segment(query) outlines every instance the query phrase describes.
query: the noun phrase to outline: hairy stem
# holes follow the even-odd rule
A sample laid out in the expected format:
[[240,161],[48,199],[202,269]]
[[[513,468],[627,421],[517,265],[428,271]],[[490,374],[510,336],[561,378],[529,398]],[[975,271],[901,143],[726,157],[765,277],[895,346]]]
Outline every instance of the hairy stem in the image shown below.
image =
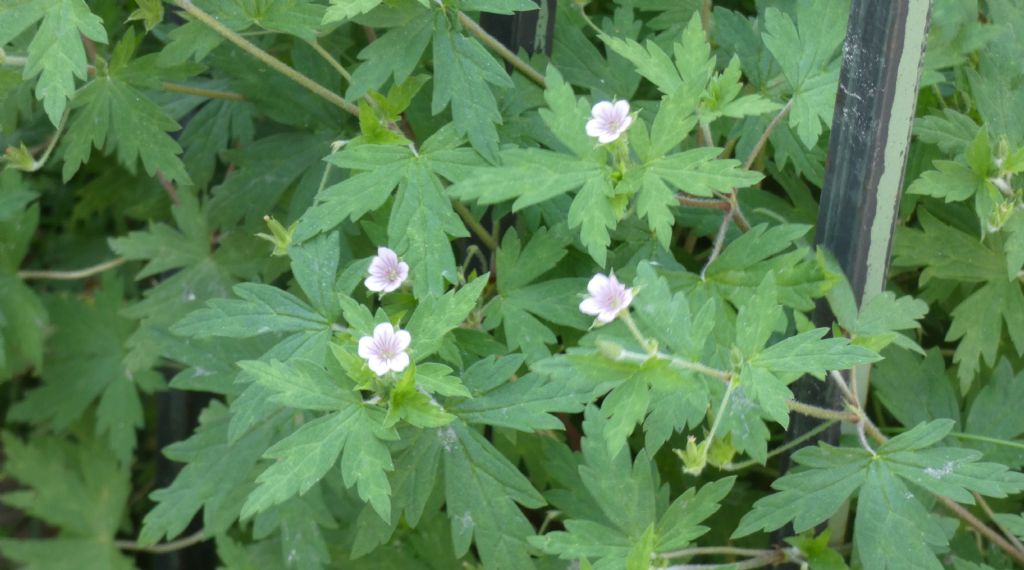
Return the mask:
[[310,46],[330,65],[340,74],[345,81],[351,83],[351,74],[336,60],[319,42],[315,40],[309,42]]
[[744,169],[749,170],[766,144],[769,137],[772,132],[791,109],[793,105],[794,99],[790,98],[789,100],[770,122],[744,162]]
[[[806,441],[825,431],[835,424],[839,420],[829,420],[812,429],[793,440],[768,452],[765,458],[772,458],[789,450],[799,446]],[[738,463],[731,463],[724,465],[721,469],[725,471],[738,471],[761,463],[756,460],[749,460]]]
[[115,540],[114,544],[119,550],[157,554],[162,554],[181,550],[202,542],[209,538],[205,536],[204,531],[201,530],[190,535],[174,541],[150,546],[143,546],[133,541]]
[[665,570],[749,570],[770,566],[774,566],[787,560],[786,554],[781,551],[773,551],[769,553],[737,563],[703,564],[685,564],[668,566]]
[[995,514],[985,499],[978,492],[973,492],[973,495],[979,505],[996,528],[1019,550],[1024,552],[1024,545],[1016,536],[1001,525],[997,520]]
[[77,270],[62,271],[44,270],[23,270],[18,272],[18,277],[24,280],[36,279],[57,280],[74,280],[83,279],[106,271],[117,267],[128,261],[126,258],[117,258],[89,267]]
[[664,553],[658,553],[658,555],[666,559],[693,556],[713,556],[711,555],[753,557],[774,554],[775,550],[761,549],[742,548],[727,546],[713,546],[709,547],[696,547],[677,550]]
[[729,382],[732,376],[729,372],[706,366],[700,363],[659,352],[652,354],[643,354],[625,350],[621,350],[615,360],[642,363],[653,358],[667,361],[672,366],[677,368],[695,371],[710,377],[715,378],[724,382]]
[[452,205],[456,212],[467,226],[480,241],[491,251],[496,251],[499,245],[495,239],[472,214],[466,205],[459,201],[452,200]]
[[506,47],[498,40],[492,36],[477,23],[460,10],[457,15],[460,23],[473,35],[487,47],[498,55],[530,80],[542,88],[546,89],[546,82],[544,76]]
[[322,98],[356,117],[359,113],[358,107],[278,59],[227,27],[209,14],[195,5],[189,0],[175,0],[175,4],[194,18],[207,26],[238,47],[270,67]]
[[728,201],[715,198],[703,198],[691,196],[681,192],[676,195],[677,200],[680,205],[690,207],[706,209],[712,209],[727,210],[731,207]]

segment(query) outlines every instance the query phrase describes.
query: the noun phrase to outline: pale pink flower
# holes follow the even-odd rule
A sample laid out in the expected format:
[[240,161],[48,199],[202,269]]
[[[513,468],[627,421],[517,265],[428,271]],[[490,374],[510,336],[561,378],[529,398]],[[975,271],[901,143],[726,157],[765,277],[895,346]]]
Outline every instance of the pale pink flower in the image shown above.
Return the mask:
[[411,341],[411,335],[407,331],[395,328],[389,323],[381,323],[374,328],[373,335],[360,338],[358,345],[358,355],[366,360],[371,370],[379,376],[383,376],[390,371],[401,372],[410,365],[410,359],[406,351]]
[[408,264],[400,260],[394,251],[386,247],[379,247],[377,255],[373,258],[369,267],[369,277],[363,282],[370,291],[384,293],[391,292],[399,288],[408,276],[409,270]]
[[630,106],[627,101],[621,100],[616,102],[602,101],[594,105],[592,109],[592,117],[586,124],[586,132],[588,136],[596,137],[601,144],[608,144],[618,139],[620,135],[626,131],[633,122],[633,118],[630,114]]
[[580,304],[579,308],[584,314],[596,316],[597,321],[603,324],[613,321],[619,313],[628,308],[633,298],[633,290],[618,281],[614,274],[608,276],[598,273],[590,281],[587,287],[589,294]]

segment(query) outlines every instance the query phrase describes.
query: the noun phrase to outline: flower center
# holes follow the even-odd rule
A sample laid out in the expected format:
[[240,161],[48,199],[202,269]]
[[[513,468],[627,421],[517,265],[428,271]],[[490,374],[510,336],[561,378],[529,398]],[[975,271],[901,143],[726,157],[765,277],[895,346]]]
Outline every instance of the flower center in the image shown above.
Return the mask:
[[386,277],[388,281],[397,281],[399,277],[397,269],[391,268],[386,272]]
[[621,305],[621,300],[620,296],[617,291],[613,290],[609,290],[605,292],[603,300],[603,304],[609,309],[618,309]]

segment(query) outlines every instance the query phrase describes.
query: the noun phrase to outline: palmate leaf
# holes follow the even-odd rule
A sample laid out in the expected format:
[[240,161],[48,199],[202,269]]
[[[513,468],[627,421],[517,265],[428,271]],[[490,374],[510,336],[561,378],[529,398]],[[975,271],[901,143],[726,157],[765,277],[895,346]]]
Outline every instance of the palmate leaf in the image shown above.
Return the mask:
[[203,508],[203,528],[213,534],[225,531],[237,520],[244,500],[253,487],[259,458],[269,445],[277,422],[267,421],[233,443],[228,438],[229,416],[224,405],[214,402],[202,412],[198,429],[190,438],[165,448],[164,453],[169,459],[186,464],[169,486],[155,491],[150,495],[156,505],[145,517],[139,536],[140,544],[154,544],[164,537],[170,539],[183,532],[199,510]]
[[107,43],[107,35],[101,18],[91,13],[86,2],[82,0],[24,0],[4,7],[0,12],[0,46],[7,44],[35,22],[42,21],[28,48],[28,60],[24,70],[24,78],[29,79],[38,76],[36,87],[36,98],[43,102],[43,106],[51,122],[55,125],[59,124],[66,108],[75,91],[75,78],[87,79],[87,62],[82,36],[101,43]]
[[108,152],[115,149],[120,163],[134,174],[139,159],[148,175],[153,176],[159,171],[170,180],[185,184],[192,183],[180,158],[182,149],[168,133],[179,130],[180,126],[157,105],[113,71],[110,75],[93,80],[80,91],[73,102],[74,112],[63,140],[65,156],[63,174],[65,180],[69,180],[90,157],[94,148]]
[[[905,482],[957,501],[973,504],[972,492],[998,497],[1024,489],[1024,475],[1011,471],[1004,465],[980,462],[981,453],[966,449],[934,446],[948,435],[954,425],[953,420],[936,420],[916,427],[895,437],[877,448],[877,456],[861,448],[835,448],[822,444],[814,448],[804,448],[793,455],[794,461],[806,468],[777,479],[772,486],[779,492],[759,500],[742,520],[733,537],[738,538],[760,530],[771,531],[792,521],[795,532],[804,532],[831,516],[847,498],[860,488],[860,500],[855,527],[855,548],[864,556],[866,551],[873,551],[868,556],[882,568],[929,567],[941,568],[930,549],[923,547],[924,543],[946,546],[945,533],[935,531],[937,523],[909,490]],[[897,523],[922,536],[921,548],[910,549],[897,555],[894,551],[902,547],[893,542]],[[879,556],[884,555],[904,562],[886,567]]]
[[474,393],[474,397],[457,403],[450,411],[468,424],[481,424],[504,427],[526,432],[541,430],[558,430],[563,428],[562,422],[552,414],[557,412],[574,413],[581,411],[584,403],[591,400],[591,391],[582,386],[568,387],[537,374],[528,374],[510,382],[510,377],[524,361],[519,355],[508,355],[497,361],[492,358],[480,360],[463,373],[467,384]]
[[6,493],[0,498],[5,504],[38,518],[59,529],[59,536],[52,539],[0,539],[0,551],[7,560],[20,563],[19,567],[34,570],[83,568],[89,570],[129,570],[135,566],[112,543],[121,521],[131,489],[129,471],[120,465],[103,443],[88,438],[74,443],[50,437],[34,437],[32,443],[26,443],[6,432],[3,437],[5,456],[4,474],[25,484],[30,489]]
[[387,229],[390,245],[409,261],[415,296],[420,298],[443,293],[446,283],[456,283],[455,257],[450,244],[450,239],[469,235],[461,220],[452,208],[438,173],[447,171],[448,160],[461,154],[451,142],[453,130],[442,129],[424,143],[417,157],[405,146],[359,145],[332,155],[328,160],[353,172],[349,178],[321,192],[315,205],[304,214],[294,234],[294,239],[301,242],[335,227],[347,219],[357,220],[368,212],[383,206],[397,186]]
[[383,519],[390,517],[390,489],[385,472],[393,468],[390,454],[382,439],[394,439],[397,435],[383,427],[382,412],[359,403],[349,403],[337,411],[306,422],[295,431],[266,450],[263,457],[276,460],[256,478],[257,486],[248,496],[241,510],[241,518],[247,518],[295,496],[304,494],[338,464],[340,455],[342,475],[347,486],[357,485],[361,498],[370,503]]
[[659,506],[658,490],[660,483],[646,451],[640,451],[633,462],[625,448],[612,455],[603,439],[607,425],[595,408],[590,407],[585,411],[584,436],[582,443],[582,462],[579,466],[579,482],[600,509],[596,520],[570,518],[564,522],[565,529],[529,539],[531,544],[545,552],[567,560],[586,558],[599,560],[600,568],[648,569],[655,554],[682,548],[709,530],[700,523],[719,510],[719,503],[731,489],[735,478],[725,478],[706,485],[699,490],[690,488],[665,509]]
[[796,22],[775,7],[766,10],[763,37],[764,44],[776,59],[792,89],[793,103],[788,122],[808,149],[814,147],[823,129],[822,124],[828,124],[832,118],[839,71],[836,55],[844,36],[849,9],[848,1],[815,0],[801,3],[796,8]]
[[91,300],[62,296],[49,299],[48,308],[55,330],[52,340],[56,349],[47,359],[42,386],[30,391],[12,408],[8,417],[13,420],[48,426],[59,432],[67,431],[82,417],[94,402],[98,403],[95,428],[97,435],[105,438],[119,461],[129,463],[136,444],[135,430],[143,426],[143,410],[138,390],[152,391],[160,381],[147,362],[145,367],[130,366],[126,361],[125,341],[134,329],[135,323],[119,314],[123,304],[123,286],[109,273],[103,280],[103,286]]
[[459,133],[467,136],[474,149],[491,162],[498,161],[498,135],[495,125],[502,123],[501,114],[490,85],[510,89],[513,85],[505,71],[485,48],[476,41],[458,32],[450,30],[444,15],[439,12],[434,19],[433,58],[435,67],[432,112],[437,115],[450,104],[454,124]]
[[514,569],[535,569],[527,547],[527,538],[534,535],[534,529],[517,504],[530,508],[539,508],[545,504],[543,497],[535,490],[530,481],[481,434],[458,419],[450,425],[439,429],[445,477],[446,506],[456,556],[464,556],[474,541],[484,566]]
[[1016,277],[1008,278],[1006,255],[989,240],[981,243],[977,238],[945,224],[925,210],[919,210],[920,230],[904,230],[894,245],[894,264],[924,268],[920,282],[926,283],[933,278],[954,280],[982,284],[955,307],[952,312],[953,319],[946,336],[947,341],[958,341],[953,361],[957,364],[961,390],[966,393],[978,373],[982,362],[989,366],[994,366],[1002,335],[1003,323],[1017,353],[1024,353],[1024,320],[1020,317],[1024,312],[1024,293]]

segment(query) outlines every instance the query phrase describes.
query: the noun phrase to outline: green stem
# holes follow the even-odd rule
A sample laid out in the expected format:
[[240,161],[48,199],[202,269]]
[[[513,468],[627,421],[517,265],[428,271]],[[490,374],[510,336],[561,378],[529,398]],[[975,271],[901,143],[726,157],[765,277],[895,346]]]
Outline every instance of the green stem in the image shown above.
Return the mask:
[[744,169],[749,170],[766,144],[769,137],[772,132],[791,109],[795,100],[791,97],[780,111],[776,115],[768,125],[763,133],[751,151],[744,163]]
[[482,243],[491,251],[496,251],[498,248],[498,243],[488,231],[476,219],[464,203],[457,201],[451,201],[456,212],[467,226]]
[[650,355],[638,353],[626,350],[621,350],[615,360],[643,363],[653,358],[668,361],[670,365],[677,368],[695,371],[710,377],[715,378],[724,382],[729,382],[732,376],[729,372],[706,366],[700,363],[659,352]]
[[855,413],[844,411],[834,410],[823,408],[795,400],[790,400],[786,402],[790,410],[811,417],[827,420],[837,421],[856,422],[860,421],[861,417]]
[[657,554],[665,559],[693,556],[710,556],[714,555],[729,556],[737,556],[754,557],[774,554],[775,550],[742,548],[727,546],[713,546],[709,547],[697,547],[689,548],[662,553]]
[[351,83],[351,74],[317,41],[314,39],[308,43],[315,51],[345,79],[345,81]]
[[717,564],[684,564],[668,566],[665,570],[749,570],[770,566],[773,566],[785,561],[787,557],[784,552],[773,552],[737,563],[733,562]]
[[165,91],[184,94],[213,99],[217,99],[233,101],[246,101],[245,97],[238,93],[218,91],[181,84],[169,82],[162,82],[160,87]]
[[483,44],[496,53],[513,67],[540,87],[546,90],[546,82],[544,77],[527,63],[506,47],[498,40],[492,36],[477,23],[460,10],[457,15],[460,22],[468,31],[480,40]]
[[227,27],[188,0],[174,0],[175,5],[182,9],[194,18],[207,26],[235,45],[270,67],[334,105],[351,114],[358,117],[359,112],[358,107],[314,81],[300,72],[289,66]]
[[204,531],[201,530],[193,534],[175,541],[149,546],[142,546],[135,542],[131,541],[115,540],[114,544],[119,550],[157,554],[163,554],[181,550],[202,542],[209,538],[205,536]]
[[733,392],[737,389],[738,383],[731,380],[728,385],[725,393],[708,434],[702,447],[702,460],[697,464],[702,465],[706,464],[708,454],[710,450],[711,444],[724,416]]
[[64,271],[36,270],[23,270],[18,272],[18,277],[24,280],[35,279],[62,280],[74,280],[86,278],[106,271],[117,267],[128,261],[126,258],[117,258],[86,268],[78,270]]
[[619,316],[622,321],[627,327],[643,349],[650,355],[654,356],[657,352],[657,343],[650,340],[643,335],[632,318],[628,308],[620,312]]
[[[781,446],[770,451],[765,458],[771,458],[799,446],[806,441],[825,431],[837,422],[836,420],[830,420],[801,435],[801,436]],[[749,460],[738,463],[732,463],[724,465],[721,469],[725,471],[736,471],[762,464],[756,460]]]

